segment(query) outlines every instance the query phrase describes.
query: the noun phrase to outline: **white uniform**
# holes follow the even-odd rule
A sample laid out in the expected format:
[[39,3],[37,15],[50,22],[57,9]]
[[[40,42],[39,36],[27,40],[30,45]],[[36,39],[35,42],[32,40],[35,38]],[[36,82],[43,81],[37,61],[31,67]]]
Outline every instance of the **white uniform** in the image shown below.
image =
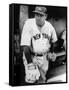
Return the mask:
[[[52,42],[58,41],[57,40],[57,38],[55,30],[51,24],[47,21],[45,21],[45,23],[43,27],[41,27],[41,28],[36,25],[36,23],[35,18],[31,18],[33,19],[28,19],[25,23],[24,27],[23,28],[21,40],[21,46],[25,45],[30,46],[31,46],[31,41],[32,39],[33,52],[40,54],[43,53],[47,53],[49,51],[50,45],[49,41],[52,40]],[[35,63],[45,71],[49,70],[48,69],[48,61],[46,57],[46,55],[42,56],[39,57],[38,55],[38,57],[36,56],[33,57],[33,62]]]

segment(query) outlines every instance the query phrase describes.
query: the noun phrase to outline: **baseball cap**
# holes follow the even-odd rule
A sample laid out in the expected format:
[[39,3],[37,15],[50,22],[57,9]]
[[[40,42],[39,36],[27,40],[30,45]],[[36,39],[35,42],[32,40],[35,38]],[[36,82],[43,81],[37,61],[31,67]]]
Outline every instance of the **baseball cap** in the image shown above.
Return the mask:
[[36,6],[35,10],[32,12],[37,13],[43,15],[45,15],[46,11],[47,13],[47,8],[42,6],[40,7],[41,6]]

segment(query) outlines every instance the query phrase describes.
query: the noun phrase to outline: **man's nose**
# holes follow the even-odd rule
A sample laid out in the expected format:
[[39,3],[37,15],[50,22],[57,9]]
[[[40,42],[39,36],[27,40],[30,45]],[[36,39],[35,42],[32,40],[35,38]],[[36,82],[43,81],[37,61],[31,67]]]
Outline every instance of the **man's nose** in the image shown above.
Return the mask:
[[41,17],[39,14],[38,16],[39,20]]

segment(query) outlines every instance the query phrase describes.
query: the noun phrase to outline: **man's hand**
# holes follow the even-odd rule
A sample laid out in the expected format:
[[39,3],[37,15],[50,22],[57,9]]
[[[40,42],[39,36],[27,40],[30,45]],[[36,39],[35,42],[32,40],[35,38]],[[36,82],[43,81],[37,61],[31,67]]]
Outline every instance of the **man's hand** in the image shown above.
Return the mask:
[[56,55],[53,51],[53,53],[49,52],[51,53],[48,53],[48,59],[53,61],[53,63],[56,59]]

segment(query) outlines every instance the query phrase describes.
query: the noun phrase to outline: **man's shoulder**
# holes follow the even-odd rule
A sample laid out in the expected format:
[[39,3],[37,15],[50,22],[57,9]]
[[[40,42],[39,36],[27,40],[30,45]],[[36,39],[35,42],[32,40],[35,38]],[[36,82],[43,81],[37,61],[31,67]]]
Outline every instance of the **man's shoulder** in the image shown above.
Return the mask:
[[46,27],[50,29],[51,31],[54,30],[54,26],[48,21],[45,21],[45,23]]
[[45,21],[45,24],[49,26],[53,26],[52,25],[49,21]]

